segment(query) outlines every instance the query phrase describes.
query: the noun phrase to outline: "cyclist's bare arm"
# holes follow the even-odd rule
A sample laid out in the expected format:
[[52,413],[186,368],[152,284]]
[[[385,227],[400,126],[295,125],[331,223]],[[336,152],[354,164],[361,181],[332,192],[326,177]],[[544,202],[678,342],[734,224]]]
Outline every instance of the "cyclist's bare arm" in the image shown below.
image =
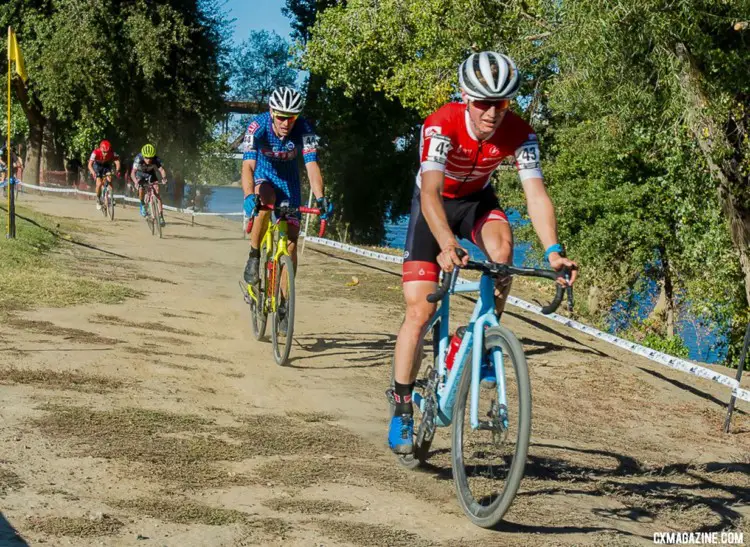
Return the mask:
[[448,271],[452,270],[452,265],[464,265],[468,260],[468,252],[462,260],[456,255],[455,250],[460,246],[448,223],[443,202],[442,193],[445,176],[443,171],[436,170],[422,172],[420,190],[421,210],[433,235],[438,243],[442,251],[438,258],[438,262],[443,270]]
[[97,178],[96,174],[93,168],[93,164],[94,162],[93,160],[89,160],[88,165],[88,169],[93,178]]
[[115,171],[119,174],[121,166],[120,160],[119,159],[115,159]]
[[[553,204],[547,192],[542,178],[534,177],[522,181],[527,203],[528,212],[534,228],[545,250],[558,242],[556,217]],[[574,267],[575,263],[557,253],[551,253],[549,259],[553,268],[558,269],[563,266],[572,268],[570,284],[574,283],[577,273]]]
[[167,175],[166,170],[162,167],[160,167],[159,170],[161,178],[161,181],[165,183],[167,182]]
[[255,192],[254,172],[257,164],[257,160],[244,160],[242,166],[242,184],[244,195],[245,197]]
[[558,242],[557,235],[557,225],[554,207],[545,187],[544,182],[541,178],[531,178],[522,182],[526,198],[528,212],[534,228],[542,244],[545,249]]
[[324,196],[324,185],[322,175],[318,161],[313,161],[306,164],[306,168],[312,191],[316,199],[318,199]]
[[136,169],[134,166],[131,170],[131,180],[133,181],[134,185],[138,186],[139,183],[136,174]]

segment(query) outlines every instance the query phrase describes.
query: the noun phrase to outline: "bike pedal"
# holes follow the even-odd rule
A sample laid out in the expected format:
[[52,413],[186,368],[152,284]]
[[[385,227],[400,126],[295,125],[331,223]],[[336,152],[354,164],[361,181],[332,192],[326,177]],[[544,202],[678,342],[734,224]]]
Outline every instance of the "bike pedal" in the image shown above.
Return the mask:
[[428,386],[428,380],[424,378],[420,378],[422,379],[417,379],[415,382],[415,388],[419,388],[424,389]]
[[385,395],[390,404],[396,405],[394,394],[395,393],[393,388],[390,388],[385,391]]

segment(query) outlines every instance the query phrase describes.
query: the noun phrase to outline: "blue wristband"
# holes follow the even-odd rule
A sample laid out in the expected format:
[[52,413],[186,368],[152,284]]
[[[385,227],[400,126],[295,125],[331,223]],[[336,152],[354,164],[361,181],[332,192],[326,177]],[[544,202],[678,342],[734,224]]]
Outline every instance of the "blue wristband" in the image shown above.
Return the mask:
[[555,252],[564,255],[564,248],[561,244],[557,243],[553,245],[552,245],[545,251],[544,258],[545,261],[549,262],[549,258],[550,254],[555,253]]

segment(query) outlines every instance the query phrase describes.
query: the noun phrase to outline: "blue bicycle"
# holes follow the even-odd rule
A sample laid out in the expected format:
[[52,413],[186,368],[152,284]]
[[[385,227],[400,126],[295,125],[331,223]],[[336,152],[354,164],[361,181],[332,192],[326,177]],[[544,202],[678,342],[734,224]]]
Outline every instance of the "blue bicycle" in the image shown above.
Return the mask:
[[[453,477],[461,507],[472,522],[481,527],[490,528],[496,526],[510,507],[523,477],[531,430],[531,392],[527,366],[523,348],[514,334],[499,323],[495,310],[494,291],[495,279],[515,275],[547,278],[554,281],[570,272],[516,267],[488,262],[470,262],[463,268],[480,271],[482,275],[479,282],[457,284],[459,268],[446,275],[438,291],[427,298],[432,303],[441,302],[422,334],[422,342],[416,354],[421,356],[425,337],[432,332],[432,361],[424,370],[424,376],[416,381],[413,397],[419,416],[415,415],[414,455],[399,456],[400,464],[412,469],[426,462],[437,427],[452,426],[451,456]],[[450,340],[449,329],[450,297],[453,293],[479,292],[479,298],[449,370],[446,363]],[[572,288],[557,284],[555,299],[541,311],[548,315],[556,310],[567,292],[569,307],[573,305]],[[391,405],[391,417],[395,411],[392,376],[391,387],[386,393]]]

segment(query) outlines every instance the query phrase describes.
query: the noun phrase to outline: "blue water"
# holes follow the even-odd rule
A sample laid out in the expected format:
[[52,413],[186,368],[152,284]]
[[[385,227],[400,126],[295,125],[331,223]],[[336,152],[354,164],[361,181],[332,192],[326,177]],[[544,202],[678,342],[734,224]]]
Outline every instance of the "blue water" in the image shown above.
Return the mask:
[[[717,335],[706,328],[699,325],[693,318],[683,317],[678,320],[677,332],[683,339],[689,350],[689,357],[694,360],[713,363],[722,361],[726,352],[716,349],[718,339]],[[196,191],[202,193],[197,199],[197,210],[225,213],[241,211],[243,192],[240,187],[197,187]],[[650,283],[644,291],[634,296],[635,315],[640,319],[646,319],[653,308],[658,297],[659,289],[655,283]],[[397,222],[386,225],[384,244],[389,247],[404,249],[409,217],[404,216]],[[609,330],[615,333],[626,327],[628,322],[627,303],[623,300],[615,304],[612,311]],[[530,244],[523,242],[516,242],[514,250],[514,265],[519,266],[528,265]],[[460,240],[473,259],[482,259],[483,255],[477,246],[467,240]],[[512,226],[516,227],[525,222],[517,211],[509,211],[508,215]],[[183,202],[184,206],[191,206],[192,196],[190,189],[186,189],[186,197]],[[242,217],[227,217],[238,220]]]

